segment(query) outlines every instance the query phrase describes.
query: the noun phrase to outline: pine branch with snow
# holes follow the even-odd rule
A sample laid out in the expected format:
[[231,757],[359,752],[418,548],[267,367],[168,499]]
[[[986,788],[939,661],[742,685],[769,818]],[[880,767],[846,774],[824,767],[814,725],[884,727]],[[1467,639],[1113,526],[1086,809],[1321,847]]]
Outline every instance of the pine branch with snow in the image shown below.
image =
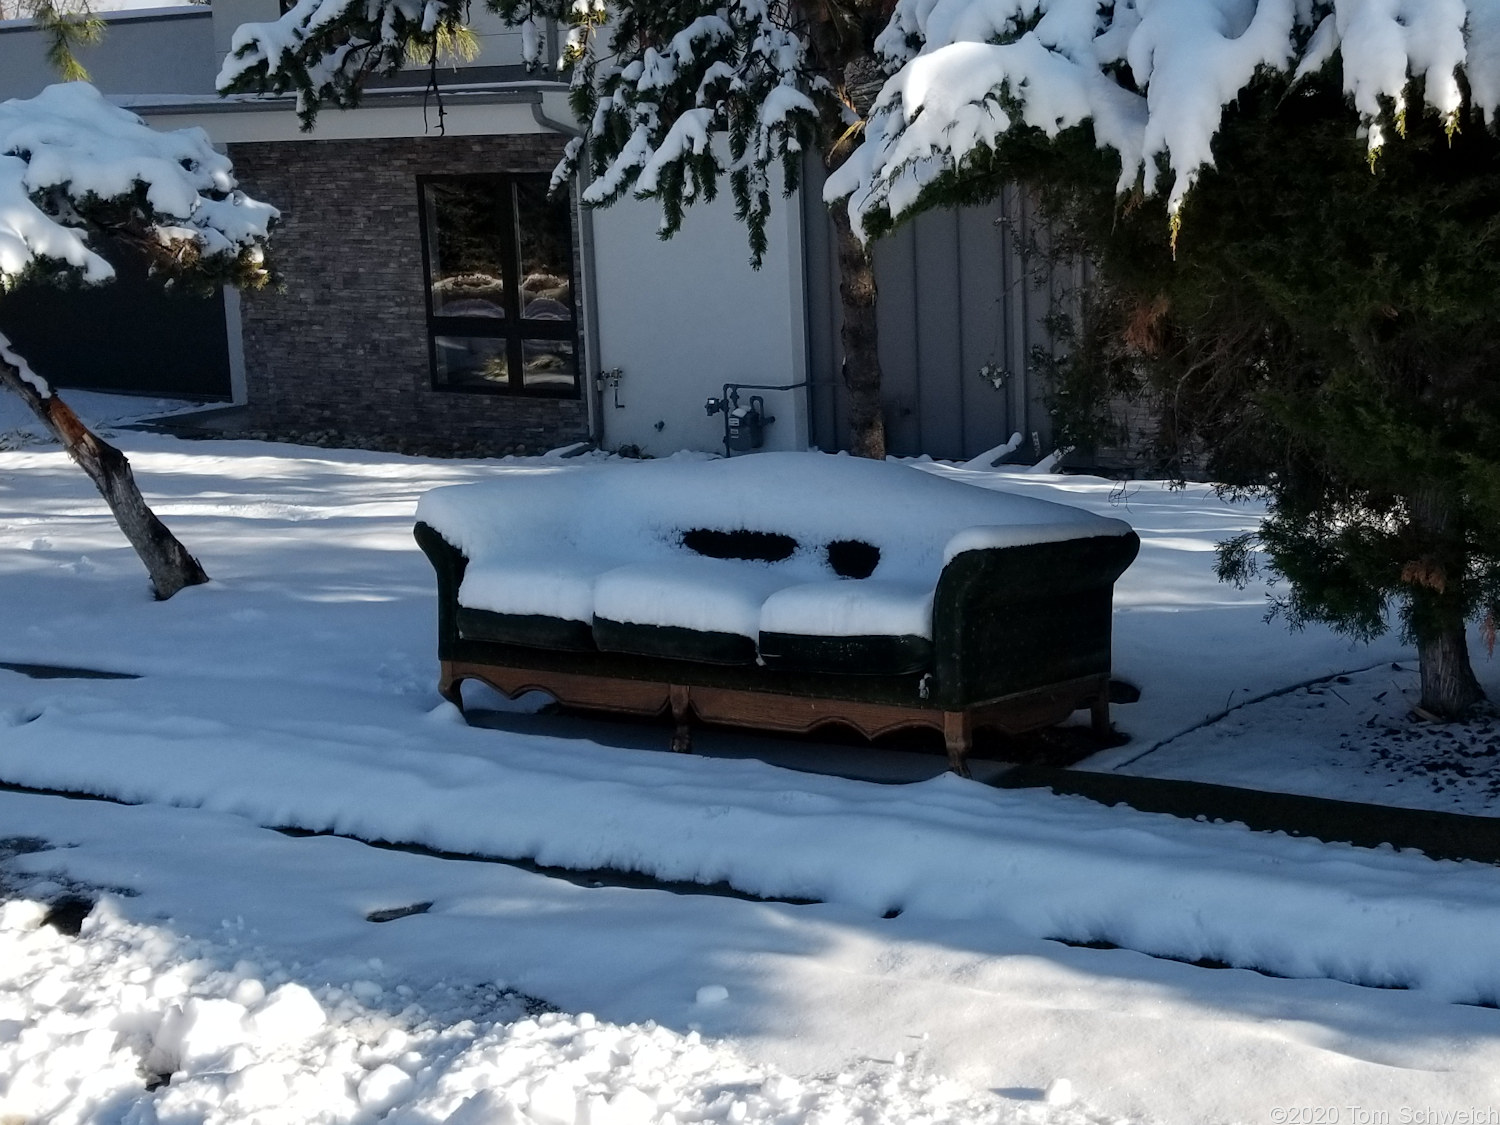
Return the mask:
[[222,93],[256,90],[296,93],[298,113],[305,128],[310,128],[324,103],[350,109],[358,104],[363,82],[372,75],[393,73],[410,60],[434,61],[447,44],[462,42],[467,25],[468,4],[463,0],[298,0],[275,21],[245,24],[237,28],[215,84]]
[[115,270],[93,246],[99,236],[123,240],[146,252],[153,265],[171,274],[258,285],[267,278],[262,251],[278,212],[238,191],[229,159],[215,150],[202,129],[157,132],[135,115],[111,104],[84,82],[52,85],[33,98],[0,101],[0,293],[34,273],[70,273],[88,284],[109,281]]
[[825,199],[845,201],[858,229],[876,232],[903,215],[930,205],[944,182],[1023,127],[1051,137],[1088,124],[1096,143],[1119,159],[1118,190],[1154,195],[1164,188],[1172,225],[1203,168],[1213,163],[1212,145],[1227,107],[1265,70],[1301,79],[1334,65],[1352,107],[1350,130],[1362,129],[1372,159],[1391,136],[1405,129],[1410,80],[1422,103],[1456,125],[1466,86],[1472,106],[1492,122],[1500,105],[1500,3],[1495,0],[1429,0],[1414,5],[1371,0],[912,0],[900,0],[877,47],[891,76],[876,103],[861,150],[829,181]]
[[[811,17],[781,0],[710,0],[672,5],[631,0],[491,0],[488,4],[507,24],[521,28],[528,65],[543,66],[541,23],[553,19],[567,26],[556,68],[571,80],[573,108],[585,129],[586,143],[570,145],[553,184],[569,179],[586,150],[594,177],[584,201],[601,206],[629,194],[661,200],[663,237],[675,233],[694,199],[713,199],[726,176],[740,217],[746,222],[756,262],[765,252],[773,167],[780,167],[785,192],[796,189],[802,155],[812,142],[819,122],[815,97],[832,91],[814,72],[799,22]],[[370,75],[400,68],[417,45],[464,17],[464,6],[454,0],[301,0],[276,22],[241,26],[219,77],[220,90],[297,90],[303,123],[310,124],[323,104],[345,107],[357,104],[360,85]],[[714,132],[728,135],[727,164],[709,142]]]
[[[1445,0],[1408,4],[1370,0],[1144,0],[1098,5],[1092,0],[902,0],[880,45],[891,73],[869,121],[865,143],[827,185],[866,238],[920,209],[992,196],[1016,179],[1029,185],[1066,246],[1095,263],[1093,306],[1118,348],[1079,351],[1077,389],[1099,388],[1097,359],[1116,356],[1118,373],[1162,404],[1163,431],[1172,446],[1196,436],[1211,453],[1210,470],[1266,493],[1269,511],[1259,533],[1266,569],[1286,580],[1277,604],[1292,625],[1319,620],[1363,638],[1398,624],[1419,649],[1424,710],[1459,718],[1483,696],[1468,659],[1464,623],[1500,614],[1500,341],[1493,330],[1500,226],[1500,1]],[[1223,574],[1243,574],[1244,552],[1230,545]]]

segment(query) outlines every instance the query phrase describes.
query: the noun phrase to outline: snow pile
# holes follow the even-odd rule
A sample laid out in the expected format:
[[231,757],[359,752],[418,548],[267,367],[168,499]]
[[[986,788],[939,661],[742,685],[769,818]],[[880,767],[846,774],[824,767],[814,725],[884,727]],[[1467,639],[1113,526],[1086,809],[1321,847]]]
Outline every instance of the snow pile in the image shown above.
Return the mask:
[[[965,551],[1131,533],[1129,524],[1058,503],[970,485],[962,475],[943,477],[905,465],[814,453],[769,453],[720,461],[668,460],[505,475],[492,482],[443,489],[424,495],[416,514],[470,558],[459,602],[472,608],[591,621],[595,614],[612,620],[713,630],[756,637],[762,629],[794,633],[931,635],[931,597],[943,565]],[[703,530],[791,536],[796,547],[784,560],[746,561],[703,557],[682,544],[684,532]],[[841,581],[828,562],[829,543],[854,540],[878,548],[880,558],[868,582]]]
[[144,209],[144,223],[163,244],[204,257],[257,257],[277,211],[237,190],[228,158],[215,151],[206,133],[198,128],[159,133],[134,114],[108,103],[91,85],[77,81],[49,86],[34,98],[0,101],[0,291],[39,260],[77,270],[90,283],[111,279],[114,268],[89,247],[86,233],[90,215],[103,201],[117,201]]
[[225,950],[123,920],[107,898],[89,916],[77,941],[41,924],[46,907],[26,899],[0,904],[0,1116],[63,1125],[108,1119],[141,1123],[189,1120],[205,1125],[253,1120],[264,1125],[385,1121],[455,1125],[628,1125],[706,1121],[785,1125],[859,1120],[976,1122],[1037,1121],[1081,1125],[1101,1119],[1050,1098],[1046,1116],[1009,1109],[993,1095],[977,1094],[905,1060],[802,1081],[746,1061],[730,1048],[651,1024],[618,1026],[582,1015],[523,1015],[515,995],[477,991],[465,1019],[435,1019],[410,999],[411,989],[368,979],[311,990],[276,965],[238,961],[229,970],[213,967]]
[[1416,666],[1382,662],[1369,670],[1335,677],[1258,702],[1233,695],[1233,709],[1215,721],[1155,747],[1130,744],[1091,757],[1084,768],[1164,778],[1187,779],[1248,788],[1492,817],[1500,814],[1500,724],[1486,714],[1461,723],[1414,723],[1410,717],[1421,696]]
[[33,696],[29,706],[0,714],[0,778],[18,784],[231,813],[264,824],[419,844],[445,852],[531,859],[553,867],[638,871],[664,880],[728,884],[759,895],[824,900],[875,919],[895,908],[911,919],[1001,922],[1030,937],[1109,941],[1136,950],[1194,961],[1206,958],[1291,976],[1410,987],[1442,1000],[1491,1003],[1500,998],[1500,966],[1492,955],[1491,935],[1500,931],[1500,871],[1482,864],[1433,862],[1418,854],[1359,849],[1112,809],[1039,791],[998,791],[947,775],[914,785],[886,786],[787,771],[766,764],[614,749],[589,743],[467,729],[445,703],[430,721],[416,721],[401,704],[365,697],[336,712],[323,691],[304,698],[286,688],[236,701],[245,685],[186,679],[167,684],[123,681]]
[[[858,229],[866,216],[884,211],[895,217],[915,206],[926,188],[1020,123],[1052,135],[1089,121],[1099,145],[1119,153],[1121,192],[1139,182],[1153,195],[1162,163],[1173,171],[1167,207],[1174,216],[1203,166],[1212,164],[1211,145],[1227,106],[1262,68],[1304,76],[1338,55],[1344,87],[1364,123],[1372,151],[1385,141],[1384,125],[1401,123],[1407,79],[1419,79],[1424,103],[1451,120],[1461,106],[1460,73],[1469,84],[1474,107],[1492,121],[1500,107],[1500,4],[1495,0],[1430,0],[1424,3],[1393,3],[1388,0],[1158,0],[1102,5],[1095,0],[901,0],[876,46],[891,73],[867,124],[865,142],[827,182],[824,197],[831,203],[845,199]],[[1394,106],[1394,120],[1386,121],[1385,99]]]

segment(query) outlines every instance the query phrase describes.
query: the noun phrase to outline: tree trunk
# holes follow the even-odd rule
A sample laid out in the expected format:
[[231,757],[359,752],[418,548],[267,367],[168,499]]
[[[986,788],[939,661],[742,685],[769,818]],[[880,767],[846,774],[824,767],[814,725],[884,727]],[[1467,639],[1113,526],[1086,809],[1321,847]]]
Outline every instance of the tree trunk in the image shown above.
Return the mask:
[[22,377],[19,368],[0,357],[0,384],[17,394],[52,433],[72,459],[87,473],[108,505],[122,531],[146,567],[157,599],[165,600],[186,586],[204,583],[209,580],[202,567],[148,507],[137,486],[127,459],[118,449],[94,435],[54,393],[44,394]]
[[1435,635],[1419,637],[1418,644],[1422,708],[1442,719],[1461,719],[1485,696],[1471,668],[1464,625],[1461,620],[1456,626],[1447,627]]
[[843,378],[849,397],[853,454],[866,458],[883,459],[887,453],[881,397],[881,373],[877,349],[876,286],[872,260],[866,248],[855,235],[846,209],[836,205],[830,211],[836,233],[842,317]]
[[[887,454],[881,395],[881,373],[877,349],[876,286],[872,260],[867,247],[855,236],[846,206],[836,204],[829,210],[834,227],[842,316],[841,339],[843,356],[842,377],[849,398],[852,454],[879,460]],[[856,19],[829,18],[838,11],[832,9],[812,15],[807,26],[817,70],[832,88],[846,94],[852,71],[868,71],[874,68],[874,57]],[[839,168],[859,144],[848,125],[846,109],[864,117],[870,108],[825,97],[821,100],[820,113],[824,166],[830,174]],[[842,11],[847,18],[853,9]]]
[[1437,487],[1420,487],[1409,500],[1410,525],[1422,554],[1404,567],[1403,579],[1411,586],[1412,626],[1417,638],[1423,710],[1443,719],[1462,719],[1484,696],[1472,669],[1466,638],[1466,609],[1462,586],[1467,562],[1461,529],[1453,527],[1452,506]]

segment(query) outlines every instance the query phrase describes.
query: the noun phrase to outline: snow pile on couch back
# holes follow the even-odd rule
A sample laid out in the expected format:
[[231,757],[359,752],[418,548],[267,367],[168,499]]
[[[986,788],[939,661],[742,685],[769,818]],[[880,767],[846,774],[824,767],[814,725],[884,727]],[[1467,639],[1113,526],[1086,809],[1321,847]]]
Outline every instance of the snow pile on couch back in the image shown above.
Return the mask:
[[880,560],[871,577],[935,582],[945,562],[959,551],[1129,533],[1129,525],[1075,508],[942,478],[904,464],[817,453],[767,453],[733,459],[644,461],[621,472],[621,465],[509,470],[490,482],[437,489],[422,496],[416,515],[473,560],[573,553],[630,563],[693,556],[682,543],[683,532],[695,529],[781,533],[797,540],[792,557],[771,565],[804,571],[808,577],[829,577],[823,555],[829,542],[855,539],[880,549]]
[[[417,515],[470,559],[458,601],[468,608],[588,622],[597,618],[736,634],[902,635],[930,637],[933,593],[944,564],[961,551],[1129,533],[1129,525],[1075,508],[940,478],[906,465],[813,453],[770,453],[730,460],[667,460],[620,466],[510,471],[493,481],[436,490],[422,498]],[[740,543],[749,557],[738,557],[733,542],[723,542],[731,558],[700,551],[694,533],[753,533]],[[851,546],[866,567],[843,567],[829,545]]]

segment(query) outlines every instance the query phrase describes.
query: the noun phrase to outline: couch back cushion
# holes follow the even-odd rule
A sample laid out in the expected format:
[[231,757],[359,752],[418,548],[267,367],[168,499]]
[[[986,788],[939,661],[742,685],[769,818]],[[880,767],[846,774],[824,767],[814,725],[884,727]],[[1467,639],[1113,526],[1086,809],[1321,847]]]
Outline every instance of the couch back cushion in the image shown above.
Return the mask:
[[865,577],[935,586],[950,541],[967,529],[990,528],[989,534],[969,537],[975,547],[1127,533],[1129,526],[1072,507],[980,487],[904,464],[817,453],[765,453],[729,459],[673,458],[632,463],[498,467],[493,481],[437,489],[423,496],[417,514],[475,562],[562,555],[603,571],[622,565],[700,556],[743,559],[777,570],[786,583]]

